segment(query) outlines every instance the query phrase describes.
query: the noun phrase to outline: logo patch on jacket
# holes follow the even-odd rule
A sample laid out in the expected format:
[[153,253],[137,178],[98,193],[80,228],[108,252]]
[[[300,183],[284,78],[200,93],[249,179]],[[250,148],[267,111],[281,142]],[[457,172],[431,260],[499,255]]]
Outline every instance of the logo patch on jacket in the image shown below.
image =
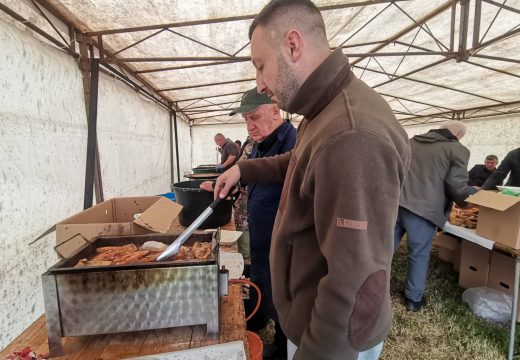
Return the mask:
[[336,226],[339,227],[350,229],[361,230],[367,230],[368,225],[368,221],[363,221],[347,219],[338,217],[336,221]]

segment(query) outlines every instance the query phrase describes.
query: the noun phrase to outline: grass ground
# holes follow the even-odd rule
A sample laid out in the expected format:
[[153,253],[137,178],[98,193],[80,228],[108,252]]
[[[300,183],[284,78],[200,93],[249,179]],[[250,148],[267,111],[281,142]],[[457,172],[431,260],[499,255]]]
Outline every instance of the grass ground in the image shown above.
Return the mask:
[[[500,325],[492,324],[476,317],[462,300],[462,290],[458,285],[458,275],[453,269],[452,265],[439,260],[435,249],[432,253],[426,291],[427,299],[427,305],[422,311],[415,313],[405,311],[403,293],[407,267],[406,248],[403,243],[394,258],[392,269],[391,291],[393,311],[393,323],[392,330],[384,346],[380,360],[441,360],[461,359],[476,360],[491,360],[506,359],[508,345],[509,325]],[[273,324],[269,324],[266,328],[258,333],[265,343],[271,343],[274,330]],[[519,345],[517,341],[517,350]]]
[[452,265],[439,260],[434,249],[431,258],[426,292],[427,298],[427,306],[421,311],[417,313],[407,312],[404,306],[402,296],[407,266],[406,261],[406,247],[402,245],[393,260],[391,290],[394,319],[392,330],[388,339],[385,344],[381,359],[385,360],[404,359],[479,359],[486,360],[505,359],[507,355],[509,326],[491,324],[475,316],[461,298],[463,290],[458,287],[458,274],[453,270]]

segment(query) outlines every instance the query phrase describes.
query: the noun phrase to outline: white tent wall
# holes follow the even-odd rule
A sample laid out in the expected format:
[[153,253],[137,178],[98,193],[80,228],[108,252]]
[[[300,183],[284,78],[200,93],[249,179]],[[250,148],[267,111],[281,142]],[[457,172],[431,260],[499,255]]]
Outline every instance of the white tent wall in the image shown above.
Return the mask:
[[[467,128],[466,135],[461,139],[461,143],[467,147],[470,151],[470,156],[468,168],[469,170],[476,164],[483,164],[485,157],[491,154],[498,156],[499,161],[503,160],[506,154],[510,151],[519,147],[520,141],[520,116],[516,115],[508,115],[491,118],[476,119],[465,121]],[[440,123],[438,124],[419,125],[404,127],[410,137],[420,134],[439,127]]]
[[0,160],[1,166],[0,189],[0,349],[4,347],[44,312],[40,275],[57,261],[53,248],[55,244],[54,236],[48,236],[32,245],[28,244],[54,223],[82,209],[87,138],[86,117],[81,74],[77,64],[70,56],[42,44],[27,32],[0,20]]
[[[0,57],[0,159],[2,166],[0,177],[0,308],[0,349],[4,347],[44,312],[40,275],[58,260],[54,252],[55,237],[51,234],[32,245],[28,244],[53,224],[83,209],[83,202],[87,133],[87,123],[81,73],[77,64],[70,56],[40,42],[28,32],[23,32],[17,27],[0,20],[0,42],[2,46]],[[98,109],[98,140],[105,199],[116,196],[153,195],[170,191],[170,175],[169,112],[140,95],[119,81],[100,73]],[[188,125],[178,118],[178,129],[181,172],[191,169],[191,142]]]
[[247,131],[245,121],[244,123],[234,124],[210,125],[201,125],[192,127],[193,137],[193,164],[194,166],[206,164],[214,164],[218,161],[220,163],[220,154],[217,161],[217,156],[216,146],[214,139],[215,134],[222,133],[227,138],[229,138],[233,141],[239,140],[243,143],[247,137]]
[[100,74],[98,101],[98,139],[104,195],[106,199],[114,197],[127,196],[153,195],[168,192],[170,187],[170,175],[169,114],[167,110],[141,96],[124,84],[103,74]]

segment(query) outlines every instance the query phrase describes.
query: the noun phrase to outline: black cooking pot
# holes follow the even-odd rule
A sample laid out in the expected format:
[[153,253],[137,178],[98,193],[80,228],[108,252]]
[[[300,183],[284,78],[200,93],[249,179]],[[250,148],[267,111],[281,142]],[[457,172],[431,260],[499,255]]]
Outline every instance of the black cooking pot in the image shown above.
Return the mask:
[[196,174],[207,173],[214,173],[216,170],[216,164],[214,165],[201,165],[194,168],[192,168],[192,172]]
[[[181,225],[187,227],[192,224],[195,219],[213,202],[213,193],[202,189],[198,186],[204,181],[200,180],[194,180],[175,183],[173,187],[176,198],[176,202],[184,206],[179,215],[179,221]],[[210,216],[200,227],[201,229],[214,228],[225,225],[230,222],[232,213],[232,200],[222,200]]]

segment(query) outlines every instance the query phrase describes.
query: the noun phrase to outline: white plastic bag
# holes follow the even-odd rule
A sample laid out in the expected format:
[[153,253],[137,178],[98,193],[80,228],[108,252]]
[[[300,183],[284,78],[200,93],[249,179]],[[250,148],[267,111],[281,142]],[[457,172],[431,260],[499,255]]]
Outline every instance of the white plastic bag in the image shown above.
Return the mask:
[[464,291],[462,295],[462,300],[467,303],[468,303],[474,314],[486,320],[493,322],[506,322],[511,320],[512,304],[512,296],[494,289],[486,287],[479,287],[475,288],[471,288]]

